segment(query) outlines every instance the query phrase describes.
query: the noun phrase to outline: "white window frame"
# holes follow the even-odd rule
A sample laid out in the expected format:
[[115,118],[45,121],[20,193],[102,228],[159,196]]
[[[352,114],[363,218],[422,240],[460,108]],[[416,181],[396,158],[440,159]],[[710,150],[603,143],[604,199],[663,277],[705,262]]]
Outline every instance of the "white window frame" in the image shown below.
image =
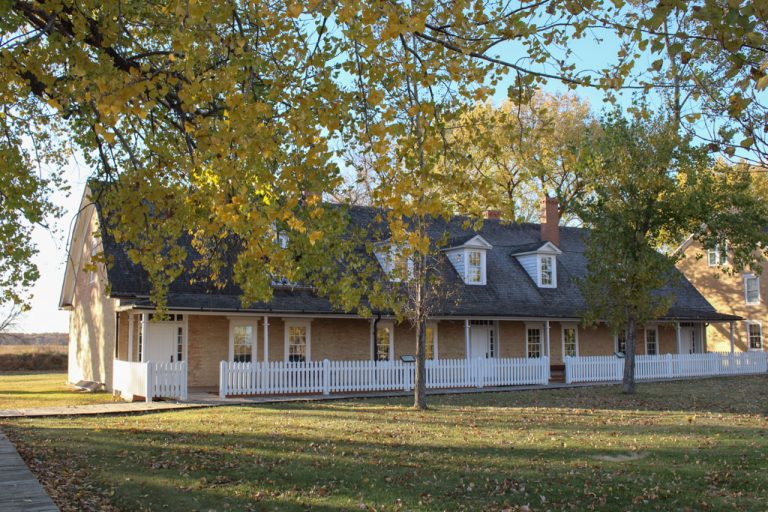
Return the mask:
[[654,326],[646,326],[644,331],[644,339],[645,355],[649,355],[648,348],[648,332],[655,332],[656,342],[656,353],[652,355],[660,356],[660,343],[658,326],[652,325]]
[[[377,257],[383,270],[389,278],[391,282],[402,282],[401,277],[395,274],[396,264],[399,257],[403,249],[393,244],[381,243],[375,251]],[[409,279],[413,277],[414,267],[412,256],[408,256],[407,261],[407,271]]]
[[371,360],[373,360],[376,353],[375,347],[377,342],[376,335],[381,328],[384,327],[389,328],[389,360],[390,361],[394,360],[394,322],[390,320],[379,320],[376,326],[376,330],[371,329],[371,347],[370,352],[371,356]]
[[[533,359],[539,359],[545,356],[545,325],[538,323],[525,323],[525,355],[526,359],[532,358]],[[534,357],[529,357],[529,333],[528,331],[533,329],[539,330],[539,354],[538,358]]]
[[234,362],[234,346],[235,328],[239,326],[250,326],[253,333],[253,341],[251,355],[251,362],[258,361],[258,318],[236,317],[228,317],[229,321],[229,355],[228,360],[230,363]]
[[[556,255],[552,254],[539,254],[537,257],[537,266],[538,286],[542,288],[557,288],[557,266]],[[551,260],[552,284],[543,284],[542,263],[542,259],[547,258]]]
[[284,325],[284,361],[289,363],[289,333],[290,327],[304,327],[306,330],[306,341],[305,362],[312,362],[311,353],[311,344],[312,339],[311,332],[311,319],[283,319]]
[[[182,329],[182,341],[183,345],[182,350],[182,355],[183,361],[188,361],[188,334],[189,330],[188,328],[189,314],[185,313],[179,313],[184,316],[182,316],[182,320],[176,320],[177,327],[175,339],[177,341],[178,332],[178,328],[181,327]],[[181,362],[178,359],[178,346],[176,346],[176,350],[173,352],[176,357],[176,362]]]
[[[745,303],[748,305],[759,305],[761,302],[760,277],[753,274],[744,274],[743,278]],[[748,287],[747,282],[753,278],[757,283],[757,298],[754,302],[749,300]]]
[[[760,351],[764,350],[764,345],[765,343],[762,329],[762,325],[761,321],[753,320],[747,320],[745,322],[747,338],[747,351]],[[757,325],[760,330],[760,348],[752,348],[751,344],[750,325]]]
[[[433,356],[431,359],[429,358],[426,360],[438,360],[438,322],[428,322],[427,327],[432,329],[433,335]],[[426,354],[426,346],[425,348],[425,356]]]
[[[579,333],[578,324],[572,323],[562,323],[561,326],[561,353],[563,358],[566,357],[565,350],[565,331],[568,329],[573,329],[575,332],[575,357],[579,357]],[[526,335],[527,338],[527,332]]]
[[[721,265],[728,265],[728,258],[727,254],[728,246],[726,242],[724,251],[720,251],[720,245],[718,244],[714,247],[707,250],[707,263],[709,267],[715,267]],[[714,255],[714,264],[712,261]]]
[[[486,285],[486,250],[474,248],[464,249],[464,280],[467,285]],[[470,281],[470,255],[477,252],[480,256],[480,261],[479,265],[480,269],[480,281]]]
[[[628,335],[627,334],[626,329],[621,329],[620,331],[614,334],[614,348],[616,353],[626,354],[626,347],[627,339]],[[619,347],[619,334],[623,332],[624,333],[625,343],[625,350],[620,352]]]

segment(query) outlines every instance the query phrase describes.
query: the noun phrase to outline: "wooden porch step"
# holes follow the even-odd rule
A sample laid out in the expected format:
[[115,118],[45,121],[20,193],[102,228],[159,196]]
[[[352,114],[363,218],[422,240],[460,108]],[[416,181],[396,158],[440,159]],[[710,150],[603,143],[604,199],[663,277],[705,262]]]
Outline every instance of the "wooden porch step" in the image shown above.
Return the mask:
[[555,383],[565,383],[565,365],[550,365],[550,383],[554,382]]

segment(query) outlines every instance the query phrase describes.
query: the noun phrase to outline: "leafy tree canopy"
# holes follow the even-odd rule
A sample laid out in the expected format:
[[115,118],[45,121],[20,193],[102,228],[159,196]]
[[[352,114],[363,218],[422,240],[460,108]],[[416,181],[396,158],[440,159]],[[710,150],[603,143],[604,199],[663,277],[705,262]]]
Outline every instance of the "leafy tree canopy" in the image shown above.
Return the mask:
[[752,179],[750,173],[734,173],[723,162],[714,162],[705,148],[692,144],[690,135],[679,135],[677,124],[661,115],[649,115],[646,109],[641,107],[628,117],[616,110],[602,119],[602,131],[589,145],[588,155],[583,161],[583,175],[593,192],[579,200],[578,214],[591,229],[587,241],[588,275],[581,284],[588,305],[587,320],[606,320],[616,331],[627,329],[625,391],[634,391],[634,354],[638,326],[666,314],[675,297],[663,291],[674,276],[675,263],[683,254],[673,250],[689,235],[709,248],[728,239],[733,267],[738,271],[762,261],[762,254],[755,251],[757,242],[768,243],[768,237],[763,229],[768,223],[768,207],[751,192]]
[[484,209],[499,209],[504,218],[509,220],[538,222],[540,199],[545,195],[557,197],[562,216],[566,221],[574,220],[573,207],[577,198],[587,192],[585,185],[578,172],[578,164],[592,131],[599,130],[599,125],[592,115],[589,104],[572,94],[553,95],[537,91],[533,96],[507,101],[497,108],[489,103],[479,104],[462,115],[449,131],[451,154],[444,164],[462,170],[475,193],[470,196],[460,191],[453,198],[459,211],[471,213],[478,217]]
[[[446,215],[452,204],[439,199],[463,183],[457,172],[438,172],[432,160],[449,151],[446,129],[477,101],[484,101],[503,80],[518,98],[546,80],[557,80],[570,86],[673,90],[696,100],[681,119],[723,120],[714,145],[744,134],[744,147],[759,147],[760,92],[765,85],[765,2],[709,0],[685,3],[585,0],[413,2],[256,2],[179,0],[103,2],[94,0],[11,0],[0,3],[0,105],[6,134],[1,173],[31,173],[34,165],[61,154],[58,139],[75,144],[110,192],[104,198],[115,237],[131,245],[131,257],[150,272],[158,304],[188,256],[175,241],[191,231],[198,254],[192,255],[216,277],[231,269],[244,291],[244,301],[269,298],[271,275],[299,281],[321,268],[319,281],[337,289],[346,308],[363,296],[352,276],[326,276],[339,248],[339,209],[326,209],[315,192],[335,192],[343,180],[337,164],[349,147],[364,151],[377,173],[374,203],[395,212],[385,218],[394,237],[411,238],[416,251],[425,243],[403,230],[404,215]],[[605,69],[579,69],[570,42],[604,32],[624,41],[615,59],[606,57]],[[31,181],[24,199],[37,205],[22,214],[27,226],[51,208],[44,200],[55,183],[56,172]],[[223,261],[226,246],[237,243],[241,255],[236,262]],[[720,72],[720,95],[704,80],[706,72]],[[289,232],[292,245],[286,249],[274,242],[279,231]],[[649,52],[663,61],[645,70],[642,63]],[[26,241],[21,256],[34,250]],[[428,193],[413,194],[422,184]]]

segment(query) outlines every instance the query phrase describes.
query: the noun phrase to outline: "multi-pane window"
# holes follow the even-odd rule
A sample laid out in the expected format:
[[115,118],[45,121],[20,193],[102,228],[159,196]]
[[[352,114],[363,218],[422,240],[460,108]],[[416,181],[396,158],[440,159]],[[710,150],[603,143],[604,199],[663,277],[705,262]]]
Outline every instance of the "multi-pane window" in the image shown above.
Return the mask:
[[436,333],[434,327],[430,325],[426,326],[425,341],[425,352],[427,360],[435,359],[435,353]]
[[233,358],[234,362],[251,362],[252,358],[254,341],[254,331],[252,325],[235,325],[233,328]]
[[745,296],[747,304],[759,304],[760,300],[759,277],[750,274],[744,276],[745,290]]
[[577,332],[575,327],[564,327],[563,330],[563,344],[564,356],[568,356],[573,357],[577,356]]
[[489,343],[488,348],[489,346],[488,356],[486,357],[491,357],[491,358],[495,357],[495,334],[492,324],[489,329]]
[[616,336],[616,352],[623,354],[626,352],[626,330],[621,330]]
[[482,253],[479,251],[471,251],[468,253],[467,266],[467,283],[482,283]]
[[527,328],[527,358],[537,358],[541,357],[542,353],[542,334],[540,328]]
[[176,340],[177,362],[183,361],[183,327],[178,325],[176,335]]
[[762,350],[762,331],[761,324],[757,323],[748,323],[749,346],[750,350]]
[[540,256],[540,286],[554,286],[554,273],[553,256]]
[[307,326],[288,326],[288,362],[305,362],[307,354]]
[[392,327],[388,325],[378,325],[376,332],[376,358],[380,361],[388,361],[391,357],[391,349]]
[[711,266],[724,265],[728,263],[727,250],[727,245],[721,250],[720,245],[716,245],[715,247],[707,250],[708,265]]
[[646,328],[645,333],[646,355],[658,355],[658,344],[657,333],[656,329],[652,328]]

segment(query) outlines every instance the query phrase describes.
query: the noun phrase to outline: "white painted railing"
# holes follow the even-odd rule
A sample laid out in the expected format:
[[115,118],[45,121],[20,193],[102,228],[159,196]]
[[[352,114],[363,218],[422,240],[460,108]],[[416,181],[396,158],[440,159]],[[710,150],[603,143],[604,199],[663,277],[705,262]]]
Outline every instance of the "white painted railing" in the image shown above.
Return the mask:
[[[369,361],[325,361],[295,363],[275,362],[233,363],[222,361],[220,365],[220,397],[230,396],[268,394],[323,393],[399,390],[406,391],[413,389],[415,377],[415,364],[398,361],[379,362]],[[431,389],[539,384],[547,384],[549,377],[549,359],[545,357],[536,359],[491,359],[481,358],[470,360],[463,359],[426,361],[427,387]]]
[[[639,380],[705,376],[731,375],[764,373],[768,371],[768,352],[746,352],[740,353],[714,352],[702,354],[671,354],[652,356],[642,355],[636,357],[635,378]],[[594,356],[590,357],[565,357],[566,383],[582,382],[622,381],[625,359],[614,356]]]
[[149,362],[148,380],[151,391],[149,395],[153,397],[175,398],[181,400],[187,400],[187,362]]
[[147,385],[148,367],[147,363],[132,362],[117,360],[113,360],[113,390],[120,393],[122,397],[132,402],[134,396],[147,397]]
[[126,400],[133,400],[134,395],[144,397],[148,402],[155,398],[174,398],[182,400],[187,400],[187,362],[172,363],[168,362],[133,362],[113,360],[113,389],[121,394]]

